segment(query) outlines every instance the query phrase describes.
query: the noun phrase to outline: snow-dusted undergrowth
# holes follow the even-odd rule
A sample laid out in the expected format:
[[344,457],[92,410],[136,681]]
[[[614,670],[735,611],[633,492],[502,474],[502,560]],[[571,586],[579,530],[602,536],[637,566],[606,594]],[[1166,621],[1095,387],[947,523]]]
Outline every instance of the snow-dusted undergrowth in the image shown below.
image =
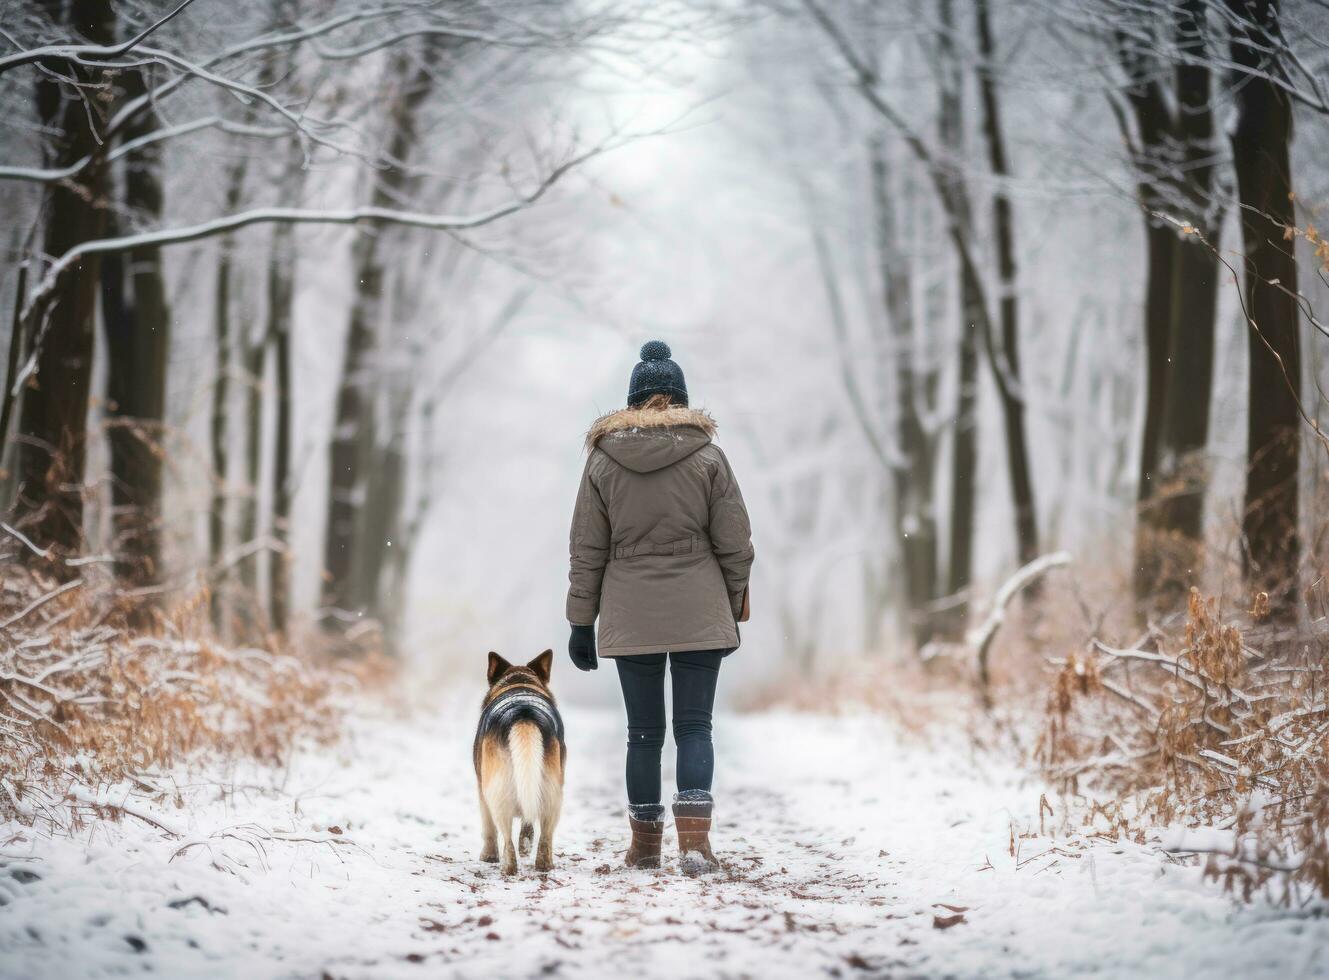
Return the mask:
[[115,822],[94,821],[73,837],[48,835],[15,822],[0,828],[0,977],[57,977],[139,973],[179,977],[695,976],[919,975],[924,976],[1303,976],[1329,973],[1329,919],[1234,904],[1191,866],[1174,863],[1152,845],[1053,834],[1038,836],[1041,786],[1021,784],[1019,774],[954,750],[901,739],[877,716],[835,718],[777,713],[723,715],[716,721],[720,767],[717,847],[728,861],[728,875],[689,881],[670,866],[659,872],[622,871],[621,730],[616,713],[568,710],[569,776],[555,872],[506,880],[475,860],[478,844],[470,756],[474,693],[449,695],[427,715],[403,719],[366,707],[338,746],[307,745],[279,770],[245,762],[226,772],[157,774],[179,790],[179,800]]
[[[175,795],[172,785],[153,774],[206,754],[280,762],[295,739],[317,736],[331,740],[339,731],[339,719],[381,660],[334,660],[277,648],[229,647],[216,641],[209,622],[209,590],[200,582],[186,583],[145,599],[96,567],[66,581],[0,558],[0,821],[11,818],[58,832],[77,833],[85,823],[112,812],[154,821],[168,831],[173,820],[163,815],[150,816],[142,801]],[[5,524],[1,529],[36,547]]]

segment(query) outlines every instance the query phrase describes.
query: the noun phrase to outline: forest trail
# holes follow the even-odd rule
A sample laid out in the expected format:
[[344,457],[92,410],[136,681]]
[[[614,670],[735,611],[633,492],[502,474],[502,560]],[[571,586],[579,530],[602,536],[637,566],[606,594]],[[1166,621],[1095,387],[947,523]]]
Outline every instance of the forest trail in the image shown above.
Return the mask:
[[426,717],[359,716],[344,743],[300,752],[281,772],[254,766],[186,784],[159,776],[177,800],[138,804],[139,814],[174,830],[176,838],[140,818],[88,825],[73,838],[48,839],[12,824],[0,832],[0,977],[88,976],[150,971],[169,977],[552,977],[1062,976],[1304,976],[1329,973],[1329,922],[1256,906],[1239,910],[1193,867],[1170,863],[1153,844],[1018,834],[1038,830],[1040,788],[960,752],[903,739],[882,718],[722,713],[717,722],[719,769],[716,845],[728,873],[696,880],[679,876],[672,858],[661,872],[622,870],[621,729],[617,712],[568,709],[569,777],[555,872],[540,878],[526,865],[513,881],[475,860],[479,842],[470,757],[474,699],[452,695]]

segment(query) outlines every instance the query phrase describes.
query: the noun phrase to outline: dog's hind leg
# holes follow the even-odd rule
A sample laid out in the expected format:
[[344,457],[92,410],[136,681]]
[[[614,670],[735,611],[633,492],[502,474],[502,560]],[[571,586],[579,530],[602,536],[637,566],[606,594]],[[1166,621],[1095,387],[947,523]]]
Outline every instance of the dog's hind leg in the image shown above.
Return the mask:
[[496,863],[499,859],[497,843],[497,834],[495,822],[482,794],[479,801],[482,836],[482,847],[479,859],[483,862],[490,863]]
[[546,815],[542,816],[540,837],[535,862],[536,871],[547,872],[553,869],[553,836],[559,817],[559,808],[556,803]]
[[497,806],[498,801],[491,798],[488,803],[496,830],[496,846],[500,862],[500,872],[504,875],[515,875],[517,871],[517,856],[512,831],[512,822],[515,815],[510,810],[503,812],[501,806]]
[[547,872],[553,869],[553,837],[561,814],[562,788],[561,784],[551,785],[547,783],[543,799],[543,810],[540,817],[540,837],[536,853],[535,870],[542,872]]
[[517,856],[511,829],[511,818],[499,828],[499,838],[501,846],[502,858],[500,868],[501,873],[506,876],[511,876],[517,874]]
[[523,819],[520,830],[518,841],[518,852],[523,857],[529,856],[534,838],[534,824]]
[[500,870],[503,875],[515,875],[517,871],[517,857],[512,830],[513,821],[516,816],[514,803],[510,788],[499,786],[493,787],[486,801],[496,828],[497,844],[500,856]]
[[516,801],[512,786],[510,769],[506,763],[506,753],[496,758],[494,767],[485,770],[482,783],[483,806],[487,809],[496,837],[496,846],[500,859],[500,872],[505,875],[514,875],[518,871],[512,831],[513,820],[517,815]]

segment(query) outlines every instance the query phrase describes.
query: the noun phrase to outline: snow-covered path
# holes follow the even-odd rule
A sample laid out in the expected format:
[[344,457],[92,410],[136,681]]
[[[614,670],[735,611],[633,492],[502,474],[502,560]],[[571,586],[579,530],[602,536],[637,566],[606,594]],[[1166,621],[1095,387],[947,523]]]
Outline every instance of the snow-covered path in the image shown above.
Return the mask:
[[[475,706],[456,696],[429,718],[359,718],[343,745],[301,752],[282,773],[254,767],[180,788],[180,802],[143,810],[182,835],[174,840],[140,819],[88,826],[74,839],[42,839],[15,825],[0,828],[0,977],[65,977],[150,972],[169,977],[476,977],[1067,976],[1329,976],[1329,921],[1259,907],[1238,909],[1192,867],[1170,865],[1151,848],[1100,840],[1019,839],[1017,857],[1010,855],[1011,833],[1038,828],[1039,788],[1020,785],[1016,772],[981,769],[963,756],[899,740],[882,719],[782,715],[720,716],[717,846],[729,873],[691,881],[669,866],[659,872],[622,870],[621,725],[616,713],[569,710],[569,780],[555,872],[506,880],[474,859],[479,845],[468,747]],[[938,929],[953,910],[964,907],[963,922]]]

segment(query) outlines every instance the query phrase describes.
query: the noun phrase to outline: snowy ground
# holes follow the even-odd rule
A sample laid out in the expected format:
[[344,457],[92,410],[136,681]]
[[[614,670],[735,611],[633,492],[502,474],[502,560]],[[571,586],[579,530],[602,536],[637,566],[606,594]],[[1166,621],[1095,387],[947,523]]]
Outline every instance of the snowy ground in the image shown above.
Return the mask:
[[[475,705],[455,696],[430,718],[361,717],[341,746],[303,751],[281,772],[249,767],[218,780],[176,777],[181,800],[142,809],[179,836],[137,819],[94,823],[74,838],[47,839],[14,824],[0,830],[0,977],[83,977],[151,972],[166,977],[423,977],[960,976],[1329,976],[1329,919],[1235,906],[1194,869],[1169,862],[1153,848],[1092,839],[1026,838],[1011,857],[1011,833],[1038,829],[1039,788],[967,757],[899,740],[885,721],[769,714],[719,718],[718,850],[728,861],[728,874],[690,881],[670,866],[658,872],[622,870],[621,726],[616,712],[568,711],[569,780],[554,873],[507,880],[476,860],[478,837],[469,752]],[[952,911],[964,907],[963,922],[939,928]]]

